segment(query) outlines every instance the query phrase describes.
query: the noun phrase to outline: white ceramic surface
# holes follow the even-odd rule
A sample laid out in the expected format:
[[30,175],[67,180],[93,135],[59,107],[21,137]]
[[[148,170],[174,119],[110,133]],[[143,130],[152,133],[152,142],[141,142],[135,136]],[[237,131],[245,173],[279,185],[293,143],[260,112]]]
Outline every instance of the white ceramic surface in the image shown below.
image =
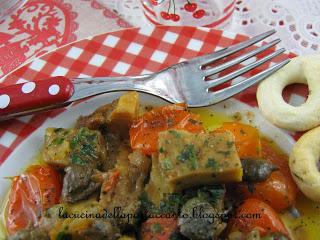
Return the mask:
[[[0,167],[0,203],[2,203],[10,186],[10,180],[5,178],[8,177],[18,175],[30,164],[31,164],[43,144],[45,129],[49,127],[61,127],[66,128],[72,126],[80,115],[87,115],[100,106],[111,102],[120,96],[120,92],[114,93],[97,96],[74,106],[69,107],[68,110],[57,116],[47,121],[24,141],[21,144]],[[250,120],[245,118],[247,112],[253,113],[249,116],[254,116],[252,120],[252,124],[260,129],[260,132],[272,139],[287,153],[289,153],[294,143],[294,141],[290,135],[269,123],[264,119],[257,108],[253,108],[237,100],[231,99],[210,107],[207,107],[213,111],[226,114],[231,116],[238,112],[242,113],[244,123]],[[144,94],[140,94],[141,98],[141,103],[155,106],[167,104],[165,101],[150,95]]]

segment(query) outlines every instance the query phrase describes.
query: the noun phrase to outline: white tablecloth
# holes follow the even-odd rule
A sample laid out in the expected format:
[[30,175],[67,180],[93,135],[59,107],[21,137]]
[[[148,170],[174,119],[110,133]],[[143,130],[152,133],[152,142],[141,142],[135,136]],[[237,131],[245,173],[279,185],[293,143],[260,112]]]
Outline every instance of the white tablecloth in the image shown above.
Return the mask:
[[[236,2],[236,8],[231,23],[223,29],[237,33],[241,33],[252,36],[272,28],[277,29],[277,37],[281,38],[283,47],[297,54],[320,53],[320,0],[240,0]],[[139,0],[98,0],[103,4],[119,13],[122,17],[135,26],[144,26],[149,23],[145,18],[139,4]]]

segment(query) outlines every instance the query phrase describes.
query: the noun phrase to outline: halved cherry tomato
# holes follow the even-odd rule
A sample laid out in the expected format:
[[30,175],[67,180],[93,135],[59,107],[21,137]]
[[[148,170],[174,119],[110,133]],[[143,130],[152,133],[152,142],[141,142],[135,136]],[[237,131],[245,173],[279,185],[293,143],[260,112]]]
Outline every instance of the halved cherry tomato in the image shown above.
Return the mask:
[[286,209],[294,205],[297,195],[298,189],[291,176],[290,170],[288,164],[288,157],[275,149],[267,140],[261,138],[262,150],[262,158],[274,164],[279,167],[279,170],[272,173],[270,177],[264,182],[254,183],[249,191],[247,184],[243,183],[239,184],[237,189],[244,198],[256,198],[264,201],[276,210],[279,211]]
[[149,155],[157,151],[158,137],[159,132],[169,129],[185,130],[191,132],[203,132],[204,130],[199,116],[188,112],[185,104],[175,104],[166,106],[157,108],[145,113],[142,117],[136,120],[131,127],[129,132],[130,136],[130,141],[132,149],[138,149],[144,153]]
[[8,203],[6,207],[6,226],[10,235],[26,227],[30,224],[37,225],[43,211],[58,203],[60,198],[61,190],[61,178],[58,172],[49,166],[36,165],[32,165],[22,174],[13,178],[13,180]]
[[261,156],[261,145],[260,140],[259,133],[257,129],[249,125],[237,122],[226,122],[217,130],[225,130],[229,131],[233,133],[235,137],[235,144],[240,158],[256,158]]
[[177,219],[175,218],[149,218],[147,221],[142,224],[141,229],[141,239],[144,240],[166,240],[170,239],[170,235],[176,230],[178,225],[177,223]]
[[294,204],[296,196],[296,191],[291,186],[288,182],[285,176],[279,171],[274,171],[271,175],[267,180],[263,182],[255,183],[252,185],[250,191],[247,184],[243,183],[239,184],[238,189],[239,193],[245,198],[243,199],[250,198],[256,198],[262,200],[267,203],[277,211],[281,211],[290,207]]
[[236,218],[232,218],[229,223],[229,228],[232,230],[238,230],[242,232],[247,233],[251,232],[254,228],[259,230],[261,237],[269,233],[274,233],[278,232],[288,236],[288,232],[281,220],[278,216],[276,212],[267,204],[260,200],[252,198],[249,199],[245,200],[245,202],[237,209]]
[[266,160],[275,165],[279,167],[280,171],[284,174],[286,178],[291,181],[292,184],[297,188],[291,175],[291,173],[288,162],[288,156],[283,153],[278,149],[277,149],[267,140],[263,138],[261,140],[262,157]]

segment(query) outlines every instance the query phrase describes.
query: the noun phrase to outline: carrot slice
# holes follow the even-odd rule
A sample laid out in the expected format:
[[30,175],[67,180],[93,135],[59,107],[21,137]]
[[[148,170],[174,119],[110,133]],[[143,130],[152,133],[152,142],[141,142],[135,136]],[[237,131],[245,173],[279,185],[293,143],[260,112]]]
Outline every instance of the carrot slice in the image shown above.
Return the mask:
[[218,131],[225,130],[229,131],[233,133],[235,137],[235,142],[238,153],[240,158],[256,158],[261,156],[261,145],[260,140],[259,133],[257,129],[249,125],[241,123],[235,122],[226,122],[221,126],[222,127],[217,129]]

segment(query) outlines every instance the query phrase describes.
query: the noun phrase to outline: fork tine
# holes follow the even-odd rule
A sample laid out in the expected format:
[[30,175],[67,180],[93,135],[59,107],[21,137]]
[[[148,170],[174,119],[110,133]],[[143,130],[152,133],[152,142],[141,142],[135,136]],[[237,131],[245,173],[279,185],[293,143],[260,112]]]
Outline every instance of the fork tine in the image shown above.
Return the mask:
[[265,57],[246,66],[238,70],[219,78],[209,81],[205,82],[208,84],[208,88],[210,88],[214,87],[231,80],[253,69],[259,66],[277,56],[284,52],[285,50],[286,49],[282,48]]
[[270,30],[247,40],[239,43],[220,50],[212,53],[207,54],[203,56],[200,56],[191,60],[189,61],[193,63],[195,62],[201,65],[208,64],[212,62],[225,57],[239,51],[252,45],[270,36],[276,32],[275,30]]
[[275,65],[274,65],[267,69],[243,81],[216,92],[211,93],[210,96],[211,99],[210,104],[214,104],[222,101],[233,96],[242,91],[248,88],[254,84],[259,82],[261,81],[275,72],[281,68],[285,65],[290,62],[290,59],[287,59],[283,61]]
[[275,39],[277,40],[272,41],[269,43],[253,50],[247,53],[229,61],[216,67],[210,68],[203,70],[206,76],[214,75],[215,74],[224,70],[228,68],[244,61],[258,54],[275,45],[281,41],[280,39]]

